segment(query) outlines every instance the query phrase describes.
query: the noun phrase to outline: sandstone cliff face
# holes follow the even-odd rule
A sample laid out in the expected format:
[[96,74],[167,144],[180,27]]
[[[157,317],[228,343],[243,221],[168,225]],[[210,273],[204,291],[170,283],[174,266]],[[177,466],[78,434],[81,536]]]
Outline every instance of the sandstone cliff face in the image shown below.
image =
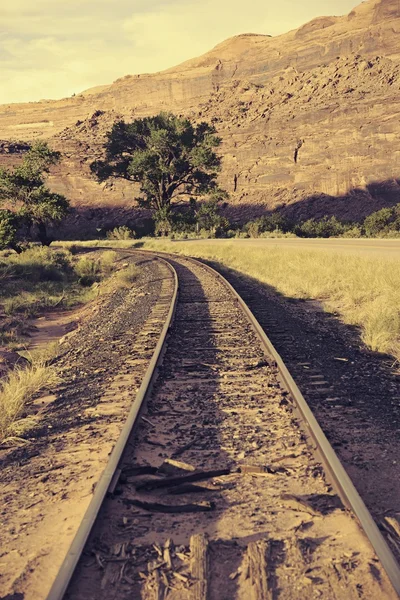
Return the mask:
[[[276,38],[247,34],[227,40],[205,55],[159,74],[125,77],[108,86],[94,89],[69,99],[21,105],[0,106],[0,138],[29,140],[38,136],[51,138],[51,142],[65,157],[60,168],[52,174],[51,183],[54,189],[66,194],[95,223],[94,207],[120,207],[115,213],[116,222],[134,205],[135,189],[121,182],[99,186],[89,174],[88,164],[101,153],[105,134],[117,117],[130,119],[168,109],[196,119],[213,121],[223,139],[224,164],[221,181],[231,195],[228,211],[233,218],[243,220],[280,205],[290,214],[301,217],[335,214],[343,218],[360,218],[384,205],[400,202],[399,120],[400,112],[400,0],[367,0],[345,17],[324,17],[314,20],[297,30]],[[0,144],[0,164],[4,163],[4,155]],[[112,210],[106,218],[112,220]]]

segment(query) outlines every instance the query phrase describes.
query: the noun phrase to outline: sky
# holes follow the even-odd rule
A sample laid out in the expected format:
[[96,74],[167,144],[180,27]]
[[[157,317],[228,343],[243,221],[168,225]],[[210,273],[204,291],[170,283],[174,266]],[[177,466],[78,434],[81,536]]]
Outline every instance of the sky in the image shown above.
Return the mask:
[[229,37],[242,33],[257,33],[279,35],[297,27],[318,16],[347,14],[360,0],[262,0],[0,0],[0,104],[62,98],[98,85],[108,84],[118,78],[128,74],[149,73],[160,71],[202,54]]

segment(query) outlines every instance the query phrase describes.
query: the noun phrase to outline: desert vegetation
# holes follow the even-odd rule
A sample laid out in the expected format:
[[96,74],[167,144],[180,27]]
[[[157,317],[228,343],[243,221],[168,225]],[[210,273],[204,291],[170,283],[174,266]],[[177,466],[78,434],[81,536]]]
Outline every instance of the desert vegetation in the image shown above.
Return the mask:
[[0,383],[0,444],[6,440],[13,441],[23,441],[22,435],[34,425],[33,421],[26,413],[27,404],[31,398],[42,390],[50,388],[59,383],[59,379],[54,368],[44,362],[35,362],[28,367],[11,371],[5,380]]
[[192,237],[207,238],[223,237],[232,238],[292,237],[311,238],[363,238],[395,238],[400,237],[400,204],[390,208],[385,208],[371,214],[361,222],[342,222],[334,216],[317,219],[308,219],[304,221],[292,221],[280,212],[276,211],[241,225],[230,223],[226,217],[222,216],[223,211],[220,203],[207,202],[194,209],[189,206],[184,213],[180,213],[173,218],[170,236],[175,239]]
[[96,297],[100,292],[110,292],[130,286],[138,275],[138,267],[124,263],[120,265],[118,254],[112,250],[100,251],[88,254],[81,254],[77,245],[73,246],[74,254],[65,248],[57,249],[37,245],[30,247],[23,252],[4,251],[0,253],[0,345],[3,351],[17,351],[26,357],[0,381],[0,443],[8,439],[19,438],[34,425],[26,410],[30,400],[43,389],[48,389],[58,383],[56,372],[51,366],[51,360],[58,349],[47,348],[38,352],[26,352],[27,337],[30,329],[29,319],[42,313],[58,308],[70,308],[83,304]]
[[[309,219],[302,221],[295,221],[288,218],[278,210],[243,224],[233,223],[224,215],[226,204],[213,198],[202,202],[192,199],[184,205],[172,208],[169,214],[168,227],[160,228],[155,221],[152,233],[147,233],[145,237],[151,236],[158,237],[168,237],[172,239],[241,238],[269,238],[273,237],[328,238],[400,238],[400,204],[389,208],[384,208],[369,215],[363,221],[357,222],[350,221],[346,222],[340,221],[336,216]],[[106,233],[106,240],[130,240],[141,237],[135,231],[125,226],[120,226]]]
[[92,255],[74,255],[67,249],[54,249],[42,246],[32,246],[20,254],[10,251],[0,252],[0,306],[3,314],[0,318],[0,344],[19,347],[21,338],[26,330],[27,320],[45,310],[50,310],[56,308],[69,308],[86,302],[95,297],[98,291],[94,285],[113,274],[116,269],[117,253],[111,250]]

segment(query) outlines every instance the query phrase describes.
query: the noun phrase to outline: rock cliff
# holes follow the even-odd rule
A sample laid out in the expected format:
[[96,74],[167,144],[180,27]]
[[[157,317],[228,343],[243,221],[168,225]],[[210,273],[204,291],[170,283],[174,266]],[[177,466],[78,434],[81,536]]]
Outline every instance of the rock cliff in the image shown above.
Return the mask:
[[[290,214],[301,217],[335,214],[342,218],[360,218],[385,205],[400,201],[400,149],[399,145],[400,113],[400,0],[368,0],[343,17],[322,17],[282,36],[244,34],[225,41],[203,56],[158,74],[127,76],[108,86],[103,86],[64,100],[0,106],[0,139],[12,141],[47,137],[64,155],[63,164],[51,177],[52,188],[68,195],[83,214],[91,214],[91,223],[97,222],[99,206],[106,208],[107,219],[117,223],[134,204],[135,190],[122,182],[99,186],[89,175],[88,165],[101,151],[106,132],[117,117],[129,119],[167,110],[214,122],[223,140],[224,165],[221,180],[231,196],[227,211],[235,219],[247,219],[279,205]],[[6,155],[0,141],[0,164],[11,160],[10,151]]]

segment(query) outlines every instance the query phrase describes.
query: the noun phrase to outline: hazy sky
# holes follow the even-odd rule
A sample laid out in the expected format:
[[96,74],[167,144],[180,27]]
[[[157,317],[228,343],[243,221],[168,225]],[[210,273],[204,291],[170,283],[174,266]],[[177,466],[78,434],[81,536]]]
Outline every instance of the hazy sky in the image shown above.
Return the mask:
[[277,35],[299,26],[317,16],[347,14],[360,1],[353,0],[251,0],[0,0],[0,103],[31,101],[46,98],[61,98],[94,86],[109,83],[122,75],[159,71],[206,52],[218,43],[233,35],[250,32]]

